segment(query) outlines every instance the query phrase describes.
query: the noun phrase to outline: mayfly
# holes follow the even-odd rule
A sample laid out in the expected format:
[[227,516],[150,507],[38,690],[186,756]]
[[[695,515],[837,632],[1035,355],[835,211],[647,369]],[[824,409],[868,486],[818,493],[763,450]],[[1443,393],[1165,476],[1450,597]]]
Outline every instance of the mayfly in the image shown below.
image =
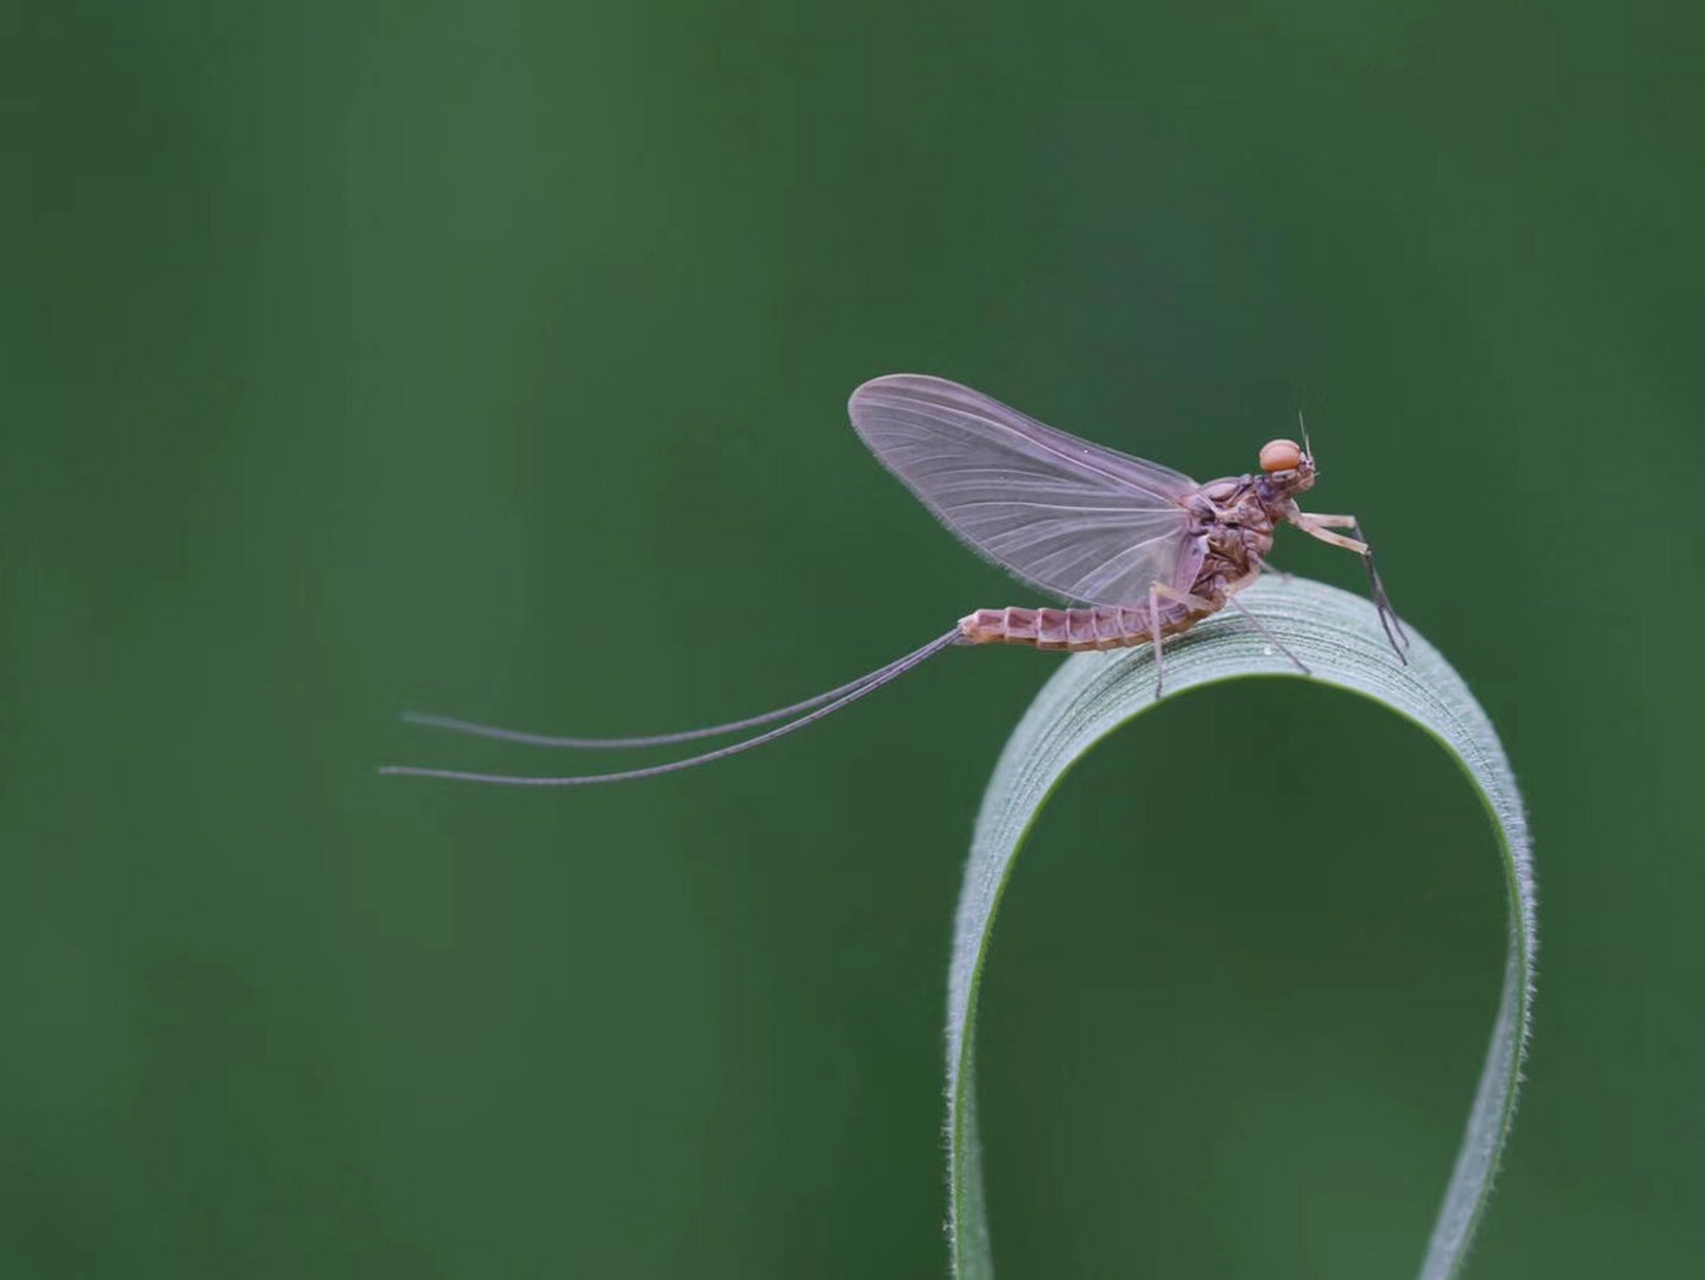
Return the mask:
[[726,746],[663,764],[606,773],[560,777],[495,775],[434,768],[388,765],[381,772],[510,785],[563,786],[635,780],[695,767],[756,747],[811,724],[859,700],[952,646],[1004,643],[1059,651],[1104,650],[1148,644],[1153,648],[1158,694],[1166,641],[1230,603],[1302,672],[1309,669],[1235,597],[1263,573],[1278,523],[1361,556],[1382,625],[1400,660],[1407,640],[1375,570],[1373,552],[1355,517],[1303,512],[1295,498],[1312,487],[1318,473],[1307,440],[1273,439],[1259,450],[1259,472],[1200,484],[1175,470],[1070,436],[966,386],[932,376],[895,373],[862,384],[849,399],[851,423],[870,450],[956,537],[1028,586],[1067,601],[1070,607],[977,609],[919,649],[851,682],[793,705],[725,724],[654,736],[596,739],[541,736],[439,716],[410,714],[412,722],[528,745],[596,750],[668,746],[780,724]]

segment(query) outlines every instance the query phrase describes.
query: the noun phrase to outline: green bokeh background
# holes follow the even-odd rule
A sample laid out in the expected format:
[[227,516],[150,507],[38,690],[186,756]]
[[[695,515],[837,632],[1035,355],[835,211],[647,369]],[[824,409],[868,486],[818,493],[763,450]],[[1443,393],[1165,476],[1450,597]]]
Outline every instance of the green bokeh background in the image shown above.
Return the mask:
[[[1456,662],[1501,730],[1530,805],[1543,893],[1540,1002],[1524,1107],[1471,1277],[1693,1275],[1703,1253],[1698,783],[1702,153],[1701,21],[1675,4],[744,5],[19,3],[0,18],[5,164],[0,521],[0,1273],[8,1277],[943,1276],[942,1024],[950,917],[972,817],[1000,744],[1055,660],[1019,650],[953,655],[808,735],[715,769],[624,789],[525,794],[376,778],[374,764],[568,765],[397,724],[409,706],[560,732],[641,732],[719,720],[805,696],[920,644],[969,608],[1031,600],[955,543],[861,450],[842,408],[858,381],[902,368],[956,376],[1062,426],[1205,477],[1238,472],[1305,407],[1324,466],[1317,505],[1364,516],[1400,608]],[[1019,868],[985,986],[981,1107],[1002,1276],[1406,1277],[1416,1265],[1452,1159],[1498,994],[1505,913],[1492,835],[1453,765],[1415,730],[1350,697],[1286,680],[1191,694],[1105,746],[1056,796]],[[1280,565],[1355,587],[1353,562],[1286,538]]]

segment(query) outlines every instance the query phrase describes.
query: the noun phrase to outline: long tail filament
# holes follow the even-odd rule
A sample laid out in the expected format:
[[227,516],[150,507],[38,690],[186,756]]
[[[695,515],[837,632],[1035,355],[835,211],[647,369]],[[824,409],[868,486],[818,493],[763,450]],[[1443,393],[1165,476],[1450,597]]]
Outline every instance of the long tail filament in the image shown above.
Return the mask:
[[500,775],[436,768],[393,765],[380,767],[379,773],[511,786],[571,786],[636,780],[693,768],[763,745],[826,717],[877,690],[964,638],[957,626],[925,646],[851,682],[791,706],[720,725],[669,734],[624,738],[590,739],[558,737],[526,733],[434,715],[409,713],[403,718],[414,723],[529,745],[586,749],[613,749],[675,744],[755,727],[796,716],[778,727],[731,744],[687,758],[653,766],[599,774],[561,776]]

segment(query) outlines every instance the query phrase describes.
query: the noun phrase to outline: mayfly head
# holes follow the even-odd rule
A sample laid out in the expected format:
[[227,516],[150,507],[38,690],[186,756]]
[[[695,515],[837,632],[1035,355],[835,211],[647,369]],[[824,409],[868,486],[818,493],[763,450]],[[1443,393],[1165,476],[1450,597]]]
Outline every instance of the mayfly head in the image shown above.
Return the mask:
[[1314,484],[1316,471],[1314,460],[1305,447],[1291,440],[1282,438],[1270,441],[1260,449],[1259,464],[1272,490],[1278,495],[1289,495],[1309,489]]

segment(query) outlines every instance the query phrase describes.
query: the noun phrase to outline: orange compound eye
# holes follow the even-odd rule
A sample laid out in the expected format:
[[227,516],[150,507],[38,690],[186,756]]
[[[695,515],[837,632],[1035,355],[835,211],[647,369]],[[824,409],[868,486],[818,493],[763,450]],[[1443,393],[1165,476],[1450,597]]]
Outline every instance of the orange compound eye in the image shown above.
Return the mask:
[[1293,469],[1299,466],[1303,456],[1301,448],[1296,442],[1286,439],[1277,439],[1267,443],[1259,452],[1259,465],[1264,472],[1271,473]]

